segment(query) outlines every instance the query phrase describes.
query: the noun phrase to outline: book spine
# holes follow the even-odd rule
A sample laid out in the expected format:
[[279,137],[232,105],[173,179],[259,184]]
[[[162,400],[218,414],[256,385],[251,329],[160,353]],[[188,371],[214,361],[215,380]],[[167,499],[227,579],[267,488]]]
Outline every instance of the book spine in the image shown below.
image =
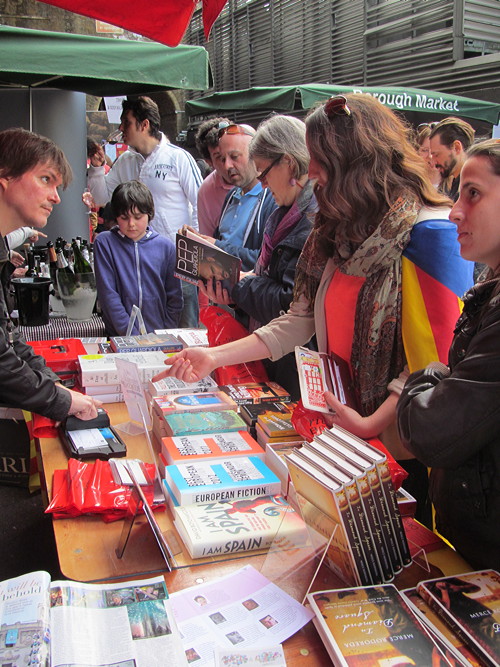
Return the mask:
[[463,643],[466,646],[477,656],[481,663],[487,667],[498,667],[498,662],[494,660],[485,651],[475,640],[454,618],[452,614],[447,611],[443,606],[430,592],[425,585],[417,584],[417,592],[423,599]]
[[112,348],[115,353],[132,353],[152,351],[169,352],[177,352],[181,349],[179,346],[163,345],[154,344],[142,346],[129,346],[119,347],[115,346],[111,343]]
[[353,480],[349,483],[345,484],[346,493],[361,544],[361,549],[370,574],[370,582],[375,585],[383,583],[382,574],[379,565],[367,519],[361,500],[356,481]]
[[[372,578],[364,554],[361,541],[356,528],[356,523],[350,503],[343,500],[347,500],[345,490],[343,493],[344,498],[339,498],[338,504],[342,521],[352,550],[352,554],[354,561],[362,586],[370,585]],[[338,492],[334,492],[338,499]]]
[[281,485],[280,481],[267,483],[257,483],[243,487],[239,486],[217,488],[216,490],[212,489],[207,490],[202,487],[194,487],[188,490],[180,490],[166,470],[165,478],[180,506],[211,502],[219,502],[241,500],[269,495],[278,495],[281,491]]
[[388,506],[395,537],[403,566],[409,566],[412,562],[412,558],[397,501],[389,469],[388,462],[386,461],[376,463],[376,465],[387,505]]
[[95,395],[120,393],[121,391],[121,384],[114,384],[112,385],[92,385],[84,388],[86,394],[94,396]]
[[93,394],[93,398],[98,400],[104,403],[117,403],[124,402],[124,394],[120,392],[116,393],[108,394]]
[[360,495],[371,534],[380,572],[385,583],[391,582],[394,578],[394,574],[385,543],[377,510],[368,479],[366,473],[357,478],[358,491]]
[[399,573],[402,569],[401,557],[399,551],[389,510],[384,495],[380,478],[374,465],[373,471],[368,471],[367,477],[371,487],[372,495],[378,514],[380,524],[388,555],[391,563],[392,569],[395,574]]

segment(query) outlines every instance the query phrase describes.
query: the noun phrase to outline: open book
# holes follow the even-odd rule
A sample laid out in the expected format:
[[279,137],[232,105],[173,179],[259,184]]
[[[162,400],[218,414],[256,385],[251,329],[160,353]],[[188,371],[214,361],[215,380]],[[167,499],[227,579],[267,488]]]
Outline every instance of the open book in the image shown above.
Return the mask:
[[215,245],[208,243],[201,237],[188,231],[186,235],[176,234],[176,262],[173,276],[195,285],[201,280],[206,284],[209,280],[214,279],[221,282],[223,287],[229,291],[237,284],[240,278],[241,259],[226,252]]
[[0,583],[0,623],[6,637],[0,646],[0,664],[59,666],[66,665],[118,665],[140,667],[164,667],[167,654],[169,667],[186,666],[187,660],[171,608],[171,604],[163,577],[115,584],[86,584],[70,581],[51,581],[48,572],[36,571]]

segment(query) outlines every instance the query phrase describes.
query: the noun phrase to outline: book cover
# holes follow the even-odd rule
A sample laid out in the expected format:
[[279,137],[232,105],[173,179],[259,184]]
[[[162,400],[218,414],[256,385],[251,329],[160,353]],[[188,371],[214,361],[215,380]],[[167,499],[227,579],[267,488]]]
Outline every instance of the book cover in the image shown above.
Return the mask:
[[403,597],[392,584],[385,585],[335,590],[326,590],[308,594],[307,598],[315,615],[315,624],[335,665],[346,667],[357,667],[361,665],[430,667],[434,665],[447,664],[443,655],[428,633],[410,609]]
[[300,454],[300,449],[285,455],[292,482],[297,493],[315,506],[324,514],[333,519],[336,528],[334,537],[336,546],[336,552],[331,554],[332,569],[347,585],[368,585],[371,581],[370,574],[363,554],[361,545],[344,487],[341,483],[336,483],[324,473],[315,467]]
[[416,588],[411,588],[400,591],[406,600],[413,612],[426,627],[435,640],[439,640],[444,648],[445,656],[449,659],[452,665],[458,664],[462,667],[482,667],[478,659],[449,627],[432,609],[417,592]]
[[167,329],[155,330],[155,334],[164,334],[169,333],[173,335],[181,341],[185,347],[195,347],[200,346],[207,347],[209,346],[208,337],[208,333],[206,329],[190,328],[176,328],[174,329]]
[[292,411],[295,404],[274,401],[276,402],[262,403],[251,403],[243,405],[240,405],[240,414],[245,421],[250,426],[254,426],[256,423],[259,415],[266,414],[272,414],[278,416],[286,415]]
[[235,432],[206,434],[202,435],[190,435],[174,437],[163,437],[161,450],[168,465],[194,461],[200,461],[216,459],[232,458],[236,456],[257,456],[264,459],[264,451],[245,429]]
[[81,383],[83,387],[94,385],[105,385],[120,384],[115,362],[116,358],[122,358],[137,364],[142,383],[146,383],[155,375],[165,369],[164,363],[166,356],[165,352],[157,351],[143,351],[143,352],[112,354],[86,355],[79,355],[78,360],[80,369]]
[[276,495],[280,493],[280,480],[265,464],[263,460],[256,456],[236,457],[212,463],[208,461],[174,465],[169,465],[165,470],[165,479],[179,505],[187,505],[196,503],[217,502],[246,499],[264,495]]
[[307,540],[307,528],[299,515],[280,494],[273,496],[263,496],[247,500],[207,503],[178,507],[174,509],[174,524],[178,531],[192,558],[227,555],[271,547],[275,538],[279,538],[279,549],[296,547],[304,544]]
[[196,235],[188,236],[176,234],[176,262],[174,270],[174,276],[189,283],[197,285],[200,279],[206,284],[208,280],[214,279],[222,283],[222,287],[230,291],[240,280],[241,259],[230,254],[215,245],[209,244]]
[[356,452],[370,461],[375,465],[380,481],[384,497],[389,514],[394,536],[396,540],[401,562],[404,567],[409,566],[412,562],[412,558],[398,505],[387,459],[383,453],[365,441],[358,438],[349,432],[337,426],[333,427],[324,431],[321,435],[335,439],[339,439],[346,446],[354,452]]
[[292,414],[291,412],[278,415],[270,412],[266,412],[258,416],[257,422],[264,431],[271,438],[276,439],[288,436],[299,437],[297,432],[292,424]]
[[[393,579],[395,573],[402,569],[396,545],[392,532],[380,505],[381,499],[380,484],[373,485],[373,477],[378,478],[373,464],[356,453],[351,451],[341,443],[317,435],[310,446],[316,448],[328,458],[334,457],[333,462],[346,474],[350,475],[356,482],[362,501],[384,581],[387,583]],[[368,476],[368,470],[374,474]]]
[[182,436],[194,434],[231,432],[243,430],[246,430],[246,424],[234,410],[219,410],[208,412],[187,412],[170,414],[164,417],[167,435],[171,436]]
[[332,460],[325,457],[315,448],[308,446],[315,443],[304,443],[306,444],[298,451],[315,466],[331,478],[333,483],[339,483],[343,485],[357,532],[363,557],[369,571],[370,578],[369,583],[378,584],[383,582],[383,574],[380,566],[363,501],[355,479],[351,475],[347,474]]
[[223,385],[218,388],[226,393],[239,405],[245,405],[254,403],[271,402],[281,402],[288,403],[292,400],[290,394],[277,383],[270,381],[266,383],[248,383],[236,385]]
[[282,436],[270,437],[262,428],[258,422],[254,427],[255,431],[255,438],[263,448],[267,443],[278,444],[302,444],[303,440],[298,434],[286,436]]
[[183,349],[183,345],[176,336],[169,334],[159,334],[149,333],[141,335],[121,336],[110,337],[110,343],[112,351],[118,353],[127,353],[145,351],[152,351],[177,352]]
[[152,406],[159,416],[163,418],[168,415],[183,412],[201,412],[227,410],[237,411],[237,406],[235,402],[223,392],[215,391],[217,392],[209,392],[185,394],[180,395],[173,394],[154,397],[152,400]]
[[215,381],[209,375],[196,382],[188,383],[174,377],[166,377],[154,382],[151,380],[148,384],[148,392],[152,397],[168,395],[169,394],[176,395],[217,391],[218,387]]
[[409,516],[414,517],[417,507],[417,502],[415,498],[407,491],[401,487],[396,492],[396,500],[402,517]]
[[417,585],[417,591],[432,609],[437,613],[478,657],[486,666],[497,667],[500,661],[500,574],[494,570],[484,570],[423,581]]
[[336,355],[317,352],[297,345],[295,352],[302,401],[305,407],[319,412],[330,413],[334,410],[325,402],[324,391],[331,391],[341,403],[356,409],[357,403],[353,389],[349,364]]

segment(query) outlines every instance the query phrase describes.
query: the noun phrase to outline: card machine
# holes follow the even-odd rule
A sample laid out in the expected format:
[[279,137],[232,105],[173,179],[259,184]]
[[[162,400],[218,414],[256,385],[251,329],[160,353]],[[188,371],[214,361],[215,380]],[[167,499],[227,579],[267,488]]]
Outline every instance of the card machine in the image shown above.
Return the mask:
[[126,456],[126,445],[111,425],[107,412],[102,408],[98,408],[98,416],[91,420],[82,420],[73,415],[67,417],[60,427],[61,438],[69,455],[80,460],[87,459],[101,459],[106,460],[112,457]]

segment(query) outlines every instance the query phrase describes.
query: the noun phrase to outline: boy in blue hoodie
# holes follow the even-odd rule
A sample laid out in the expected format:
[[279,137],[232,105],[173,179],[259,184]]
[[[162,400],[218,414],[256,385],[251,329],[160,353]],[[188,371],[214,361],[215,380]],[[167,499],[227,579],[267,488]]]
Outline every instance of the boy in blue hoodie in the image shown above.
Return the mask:
[[[139,306],[148,333],[156,329],[176,328],[178,324],[183,304],[180,280],[174,277],[175,247],[172,241],[149,228],[148,224],[154,216],[154,203],[149,189],[138,180],[121,183],[114,191],[111,200],[112,215],[117,224],[109,231],[101,232],[96,238],[94,245],[94,260],[99,302],[108,335],[125,335],[133,305]],[[139,334],[137,320],[131,334]]]

